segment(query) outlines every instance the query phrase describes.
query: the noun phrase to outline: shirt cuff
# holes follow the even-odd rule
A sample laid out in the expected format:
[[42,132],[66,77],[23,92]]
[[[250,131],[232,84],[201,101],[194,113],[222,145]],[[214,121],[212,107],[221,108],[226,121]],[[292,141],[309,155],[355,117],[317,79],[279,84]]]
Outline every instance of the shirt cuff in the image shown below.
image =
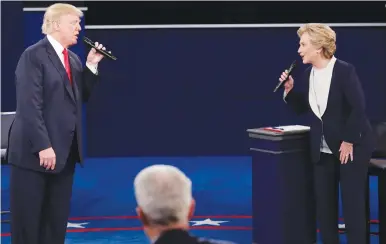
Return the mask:
[[286,91],[284,91],[283,96],[283,100],[286,104],[287,103],[285,99],[287,95]]
[[96,63],[95,65],[88,63],[86,63],[86,66],[90,69],[92,73],[97,74],[98,72],[97,68],[98,66]]

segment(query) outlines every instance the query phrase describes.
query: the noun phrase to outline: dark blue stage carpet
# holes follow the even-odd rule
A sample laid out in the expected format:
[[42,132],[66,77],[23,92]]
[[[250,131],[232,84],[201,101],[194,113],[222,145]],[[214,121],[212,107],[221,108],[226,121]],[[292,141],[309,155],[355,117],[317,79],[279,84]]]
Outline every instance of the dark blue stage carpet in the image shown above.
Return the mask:
[[[137,172],[146,166],[153,164],[169,164],[176,165],[185,172],[193,181],[193,193],[197,203],[196,214],[191,223],[193,234],[205,237],[228,240],[243,244],[252,244],[252,170],[251,159],[247,157],[191,157],[189,158],[115,158],[89,159],[83,169],[79,167],[76,174],[72,203],[72,211],[68,226],[68,233],[66,243],[88,243],[92,244],[117,243],[149,243],[141,229],[141,224],[135,216],[135,201],[133,193],[133,180]],[[9,206],[9,171],[7,166],[2,166],[2,191],[1,208],[6,211]],[[377,216],[376,185],[374,180],[371,185],[372,197],[371,202],[372,208],[371,216],[374,220]],[[1,243],[6,244],[10,243],[9,224],[2,224],[1,236]],[[377,236],[372,236],[372,243],[378,243]],[[342,243],[346,243],[344,235],[342,235]],[[275,235],[274,229],[271,235]]]

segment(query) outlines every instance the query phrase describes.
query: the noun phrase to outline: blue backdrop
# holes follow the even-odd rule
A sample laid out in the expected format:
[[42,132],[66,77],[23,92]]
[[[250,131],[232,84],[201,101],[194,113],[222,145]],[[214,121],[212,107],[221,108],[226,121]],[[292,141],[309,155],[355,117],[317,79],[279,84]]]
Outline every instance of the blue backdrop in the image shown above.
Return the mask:
[[[87,155],[91,157],[122,156],[153,156],[244,155],[249,154],[246,129],[267,125],[305,123],[302,117],[297,117],[286,107],[281,98],[281,92],[277,93],[272,92],[280,74],[297,57],[298,41],[295,28],[250,28],[198,29],[156,29],[86,30],[87,36],[104,44],[118,56],[116,63],[105,59],[99,68],[102,81],[96,89],[87,107],[87,121],[85,120],[87,148]],[[386,120],[386,28],[351,27],[353,28],[335,28],[338,39],[337,57],[352,63],[356,66],[366,94],[368,116],[374,120]],[[12,35],[3,35],[3,44],[8,43],[7,48],[3,48],[3,56],[10,58],[2,62],[2,111],[15,110],[14,71],[18,58],[25,47],[34,43],[43,37],[41,30],[43,11],[33,12],[26,12],[22,15],[20,3],[9,2],[2,18],[12,22],[12,28],[8,24],[8,29]],[[84,61],[86,52],[83,42],[72,48]],[[305,66],[301,65],[294,76],[304,70]],[[24,32],[13,30],[22,28]]]
[[14,79],[14,73],[19,58],[24,49],[23,46],[24,39],[23,32],[23,16],[22,7],[23,3],[21,1],[15,2],[7,2],[1,1],[1,29],[2,33],[1,40],[1,111],[4,112],[14,111],[16,106],[16,97]]
[[[125,30],[87,30],[87,35],[109,46],[119,58],[115,63],[105,60],[101,66],[102,83],[97,87],[89,104],[87,129],[88,155],[96,157],[114,156],[211,155],[241,155],[248,154],[248,141],[245,130],[249,128],[273,124],[304,123],[303,118],[297,117],[286,107],[281,98],[281,92],[277,94],[272,92],[281,72],[290,65],[293,59],[297,58],[298,40],[295,28],[259,28],[249,29],[147,29]],[[336,56],[354,64],[361,79],[366,95],[368,113],[371,119],[386,120],[386,101],[385,97],[386,85],[386,28],[361,28],[336,28],[338,43]],[[297,74],[306,68],[302,64]]]

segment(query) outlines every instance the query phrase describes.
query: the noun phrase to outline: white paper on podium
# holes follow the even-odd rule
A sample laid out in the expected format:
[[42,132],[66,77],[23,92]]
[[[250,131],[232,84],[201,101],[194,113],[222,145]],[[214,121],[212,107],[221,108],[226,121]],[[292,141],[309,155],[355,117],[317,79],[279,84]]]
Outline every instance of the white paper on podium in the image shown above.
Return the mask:
[[287,125],[285,126],[268,127],[266,128],[270,128],[280,130],[284,132],[306,132],[310,130],[310,128],[309,126],[297,125]]
[[282,126],[264,127],[252,129],[248,129],[247,132],[255,134],[259,134],[273,136],[280,136],[297,134],[301,134],[306,133],[310,131],[310,127],[309,126],[297,125],[284,125]]

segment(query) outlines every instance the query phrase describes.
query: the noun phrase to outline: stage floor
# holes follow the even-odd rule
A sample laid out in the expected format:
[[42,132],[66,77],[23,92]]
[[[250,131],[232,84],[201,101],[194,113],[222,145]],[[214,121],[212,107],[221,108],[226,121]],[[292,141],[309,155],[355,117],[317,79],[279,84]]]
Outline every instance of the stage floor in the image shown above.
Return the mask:
[[[133,193],[133,181],[136,174],[143,168],[152,164],[169,164],[177,166],[191,178],[193,183],[193,194],[197,204],[195,216],[191,221],[192,233],[198,236],[231,241],[241,244],[252,244],[252,163],[250,157],[164,157],[162,158],[108,158],[88,159],[84,168],[77,167],[73,192],[71,216],[69,220],[66,244],[79,243],[101,244],[108,243],[149,243],[141,228],[141,222],[136,218],[135,209],[136,205]],[[2,166],[1,179],[1,206],[2,210],[7,210],[9,206],[9,171],[8,166]],[[371,213],[372,221],[376,218],[378,210],[376,195],[376,183],[372,178],[371,187]],[[10,243],[10,231],[9,224],[2,224],[1,237],[1,243],[6,244]],[[373,235],[371,243],[378,243],[378,237]],[[341,235],[342,243],[346,243],[345,236]],[[275,235],[274,229],[271,235]]]

